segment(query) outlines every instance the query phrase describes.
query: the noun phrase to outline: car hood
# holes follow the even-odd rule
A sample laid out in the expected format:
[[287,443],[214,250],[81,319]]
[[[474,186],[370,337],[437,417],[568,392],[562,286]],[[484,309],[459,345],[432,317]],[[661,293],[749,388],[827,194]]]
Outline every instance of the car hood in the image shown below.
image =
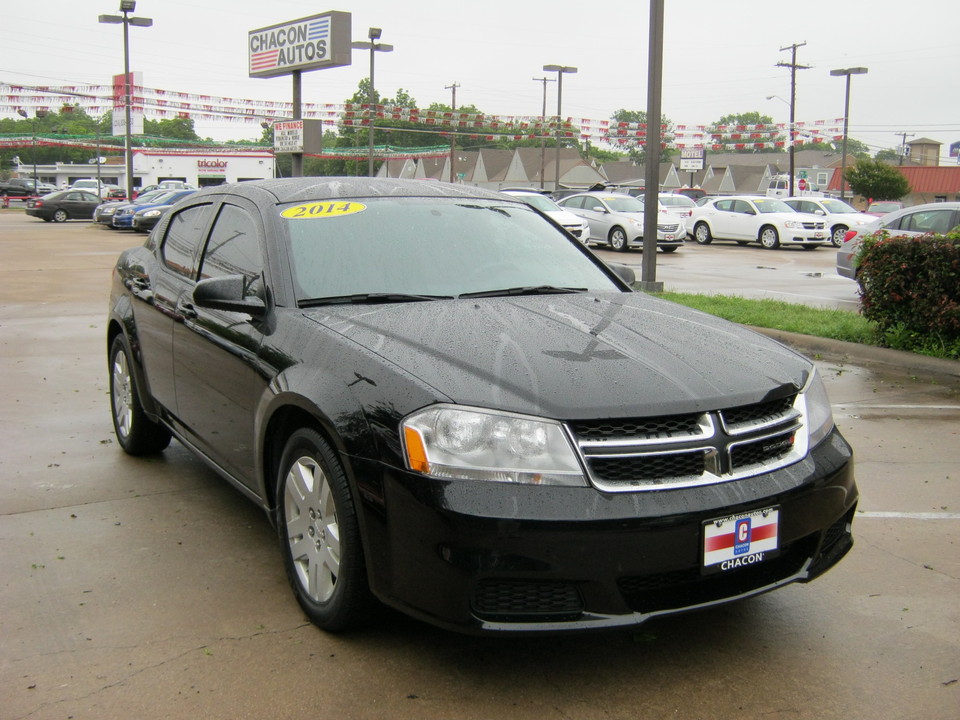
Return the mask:
[[694,412],[752,403],[800,389],[812,371],[812,363],[787,348],[745,328],[641,293],[605,293],[507,298],[466,299],[372,306],[334,306],[307,310],[304,314],[379,356],[398,371],[409,373],[436,391],[438,400],[562,419],[660,415]]
[[545,214],[547,215],[557,223],[563,226],[568,226],[573,225],[580,226],[584,221],[578,216],[567,210],[561,210],[546,211]]

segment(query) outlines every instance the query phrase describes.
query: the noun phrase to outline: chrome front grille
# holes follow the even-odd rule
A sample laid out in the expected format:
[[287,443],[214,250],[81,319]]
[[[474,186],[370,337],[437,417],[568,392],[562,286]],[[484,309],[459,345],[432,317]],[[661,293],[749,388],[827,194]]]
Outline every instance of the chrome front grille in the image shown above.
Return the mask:
[[578,421],[567,423],[593,485],[602,490],[616,492],[654,490],[672,487],[686,487],[725,482],[786,466],[802,458],[806,452],[806,434],[802,432],[804,405],[796,394],[768,401],[716,411],[659,417]]
[[804,229],[811,230],[820,230],[824,229],[824,222],[804,222],[803,225]]

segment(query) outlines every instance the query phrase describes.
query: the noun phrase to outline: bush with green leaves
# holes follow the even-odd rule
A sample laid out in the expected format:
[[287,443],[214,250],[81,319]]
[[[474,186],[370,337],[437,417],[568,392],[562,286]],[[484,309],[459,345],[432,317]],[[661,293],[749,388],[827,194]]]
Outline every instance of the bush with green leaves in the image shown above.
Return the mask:
[[880,231],[865,238],[857,255],[858,280],[862,315],[876,324],[888,346],[917,352],[946,351],[947,356],[960,358],[960,229],[946,235],[892,236],[886,231]]

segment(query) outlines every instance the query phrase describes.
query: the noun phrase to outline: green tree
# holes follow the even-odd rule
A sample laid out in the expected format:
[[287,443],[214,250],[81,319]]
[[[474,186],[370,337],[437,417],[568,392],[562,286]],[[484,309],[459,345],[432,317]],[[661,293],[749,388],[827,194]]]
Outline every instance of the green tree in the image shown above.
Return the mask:
[[[662,144],[659,158],[659,162],[667,162],[675,152],[665,146],[674,140],[673,129],[673,122],[664,115],[661,115],[662,134],[661,139]],[[636,138],[629,138],[627,142],[616,145],[621,149],[626,149],[631,159],[639,165],[645,164],[646,155],[645,142]],[[647,123],[646,111],[629,110],[622,108],[614,112],[610,119],[615,122],[634,123],[643,125]]]
[[853,167],[847,169],[844,176],[852,191],[861,196],[875,200],[897,200],[910,193],[910,186],[905,176],[895,168],[881,161],[861,157]]
[[894,149],[886,148],[878,151],[875,156],[875,160],[892,165],[899,164],[900,157],[898,151]]
[[144,135],[190,141],[194,142],[202,140],[195,132],[193,119],[188,117],[178,117],[170,119],[152,120],[148,118],[144,118]]

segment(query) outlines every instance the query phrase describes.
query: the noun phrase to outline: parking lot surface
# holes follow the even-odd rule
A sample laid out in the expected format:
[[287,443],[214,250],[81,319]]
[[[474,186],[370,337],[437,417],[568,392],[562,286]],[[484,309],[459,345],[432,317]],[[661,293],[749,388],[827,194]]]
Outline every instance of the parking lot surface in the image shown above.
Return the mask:
[[[109,408],[104,332],[110,272],[119,251],[144,239],[83,223],[45,224],[12,210],[0,213],[0,448],[0,718],[366,718],[567,720],[573,718],[644,718],[805,720],[876,718],[950,720],[960,717],[960,375],[919,370],[905,354],[901,368],[825,353],[815,359],[828,385],[838,425],[855,448],[861,497],[852,553],[822,579],[724,607],[650,623],[633,632],[586,636],[475,638],[446,633],[389,612],[363,633],[331,637],[306,622],[287,586],[274,533],[265,516],[175,442],[160,457],[144,460],[125,456],[113,439]],[[837,307],[856,298],[853,282],[830,277],[834,250],[773,252],[732,246],[688,246],[658,261],[668,290],[728,288],[750,297],[788,295]],[[640,268],[641,254],[612,255]]]

